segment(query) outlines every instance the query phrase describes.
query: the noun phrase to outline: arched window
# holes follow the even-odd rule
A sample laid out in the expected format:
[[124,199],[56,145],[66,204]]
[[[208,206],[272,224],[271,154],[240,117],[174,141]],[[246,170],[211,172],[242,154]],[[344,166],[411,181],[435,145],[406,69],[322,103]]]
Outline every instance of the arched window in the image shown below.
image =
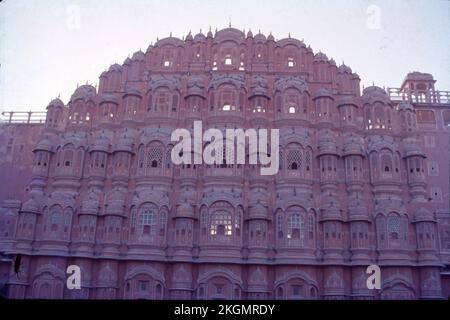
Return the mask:
[[148,148],[147,155],[147,168],[161,168],[162,166],[162,158],[163,156],[162,147],[153,145]]
[[389,239],[392,240],[396,240],[400,239],[400,217],[396,215],[392,216],[390,216],[388,222],[388,229]]
[[232,234],[232,216],[229,212],[219,211],[221,212],[216,212],[212,215],[211,219],[210,234],[214,236],[216,235],[223,236],[231,236]]
[[141,211],[139,223],[139,227],[141,231],[142,234],[151,235],[154,233],[154,227],[156,224],[156,215],[154,211],[154,210],[147,208],[143,208]]
[[55,231],[57,230],[59,225],[61,221],[61,213],[58,211],[53,211],[50,218],[51,231]]
[[311,213],[308,218],[308,231],[309,237],[311,240],[314,236],[314,217]]
[[283,218],[282,214],[278,214],[277,219],[277,232],[278,238],[283,238]]
[[288,239],[294,239],[299,240],[304,238],[304,221],[302,216],[298,213],[294,213],[289,216],[287,221],[288,233],[287,235]]
[[290,150],[288,151],[287,168],[289,170],[301,170],[302,164],[302,154],[301,150]]

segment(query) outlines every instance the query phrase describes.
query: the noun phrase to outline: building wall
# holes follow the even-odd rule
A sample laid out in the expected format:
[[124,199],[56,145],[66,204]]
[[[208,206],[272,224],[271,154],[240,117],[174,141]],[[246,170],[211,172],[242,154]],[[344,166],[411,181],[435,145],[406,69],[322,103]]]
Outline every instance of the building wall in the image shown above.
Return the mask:
[[[19,275],[10,267],[8,294],[10,298],[221,299],[438,299],[448,296],[447,285],[442,286],[440,272],[449,262],[449,135],[444,113],[449,104],[449,94],[436,92],[431,75],[414,72],[408,75],[398,92],[373,86],[364,89],[361,95],[358,75],[345,65],[338,66],[322,53],[315,53],[300,40],[289,38],[276,41],[272,36],[245,34],[230,27],[212,34],[162,39],[144,53],[139,51],[121,65],[114,65],[100,76],[99,89],[89,85],[78,86],[67,105],[55,98],[48,106],[44,125],[1,125],[0,138],[8,142],[13,137],[13,151],[2,151],[2,169],[6,176],[0,193],[3,203],[0,213],[0,247],[5,256],[22,255]],[[175,128],[193,129],[194,120],[202,121],[203,128],[280,129],[280,166],[277,175],[261,176],[259,166],[230,164],[230,149],[223,149],[223,163],[216,165],[173,165],[170,154],[174,144],[170,137]],[[65,287],[66,267],[73,264],[80,265],[82,272],[82,290],[69,290]],[[373,264],[379,265],[382,272],[382,289],[368,291],[366,267]]]

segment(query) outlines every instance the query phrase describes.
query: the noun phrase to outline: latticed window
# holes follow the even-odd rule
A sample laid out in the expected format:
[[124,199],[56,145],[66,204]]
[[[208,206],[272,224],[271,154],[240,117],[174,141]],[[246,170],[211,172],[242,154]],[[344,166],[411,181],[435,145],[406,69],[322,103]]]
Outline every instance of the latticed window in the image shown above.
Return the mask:
[[134,206],[131,210],[131,220],[130,218],[131,222],[130,221],[131,225],[131,228],[134,228],[136,225],[136,219],[137,219],[136,215],[137,215],[136,209]]
[[238,230],[240,229],[241,219],[241,215],[239,211],[237,214],[236,212],[235,219],[235,229]]
[[231,236],[232,234],[232,215],[226,212],[217,212],[212,215],[211,222],[211,227],[210,231],[211,235],[224,235]]
[[161,226],[165,226],[167,219],[167,213],[164,211],[163,210],[160,214],[160,224]]
[[303,218],[301,215],[296,213],[297,214],[293,214],[288,217],[287,225],[288,229],[288,236],[287,234],[288,239],[303,239],[304,235],[304,223]]
[[309,215],[308,220],[308,231],[311,237],[313,235],[314,231],[314,217],[311,215]]
[[400,218],[397,216],[393,216],[389,218],[388,223],[388,233],[390,238],[393,239],[399,239],[400,235]]
[[162,92],[161,92],[156,96],[155,103],[155,107],[156,111],[168,111],[169,109],[169,103],[170,101],[168,93]]
[[139,222],[139,226],[142,231],[143,234],[151,234],[152,232],[152,228],[156,223],[156,215],[154,211],[149,209],[143,209],[141,213]]
[[288,170],[301,170],[302,162],[302,154],[300,150],[290,150],[288,153],[288,159],[287,167],[288,165]]
[[379,238],[381,241],[385,240],[385,221],[383,216],[378,216],[376,220],[376,227]]
[[277,217],[277,233],[279,238],[283,237],[283,217],[280,213]]
[[162,153],[162,149],[159,147],[151,147],[148,149],[147,158],[147,167],[150,168],[161,168],[162,162],[162,158],[163,154]]
[[61,222],[61,213],[58,211],[53,211],[50,217],[50,221],[51,231],[56,231],[58,227]]
[[305,159],[306,171],[310,171],[311,169],[311,153],[312,152],[308,151],[306,153]]

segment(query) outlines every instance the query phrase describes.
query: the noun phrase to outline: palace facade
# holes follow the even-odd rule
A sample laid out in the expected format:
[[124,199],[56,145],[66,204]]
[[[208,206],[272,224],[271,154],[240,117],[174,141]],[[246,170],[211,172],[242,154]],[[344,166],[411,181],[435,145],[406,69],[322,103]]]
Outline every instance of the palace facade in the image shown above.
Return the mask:
[[[409,72],[400,88],[366,87],[361,93],[359,76],[346,65],[338,65],[321,52],[316,53],[301,41],[293,38],[277,40],[271,35],[246,33],[230,27],[213,33],[188,35],[183,40],[173,37],[162,39],[101,74],[98,88],[91,85],[79,85],[66,105],[59,98],[51,101],[45,114],[4,112],[0,128],[0,276],[3,294],[9,298],[154,299],[446,299],[450,296],[449,126],[450,118],[450,93],[436,90],[432,74]],[[173,165],[171,158],[171,132],[178,128],[193,129],[193,121],[201,120],[204,128],[280,129],[280,165],[277,175],[262,176],[258,165],[233,165],[231,159],[232,152],[224,146],[221,163],[216,165]],[[78,265],[81,269],[81,290],[69,290],[66,286],[68,265]],[[374,264],[381,268],[381,290],[369,290],[366,284],[368,266]],[[14,270],[14,258],[22,256],[18,274]]]

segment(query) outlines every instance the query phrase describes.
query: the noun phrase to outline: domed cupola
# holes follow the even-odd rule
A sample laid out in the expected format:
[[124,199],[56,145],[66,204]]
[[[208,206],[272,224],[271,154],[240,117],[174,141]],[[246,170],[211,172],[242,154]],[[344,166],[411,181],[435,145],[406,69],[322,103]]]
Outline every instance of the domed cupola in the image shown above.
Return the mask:
[[423,153],[421,149],[413,139],[406,139],[405,144],[405,156],[406,158],[419,156],[424,158],[426,157],[424,153]]
[[314,96],[314,100],[315,99],[322,97],[327,97],[333,99],[333,95],[331,91],[328,89],[323,87],[319,89]]
[[132,60],[135,61],[144,61],[145,59],[145,54],[140,50],[136,52],[135,52],[132,57]]
[[116,63],[116,64],[111,65],[109,69],[107,70],[110,72],[122,72],[122,66],[120,66],[120,65]]
[[314,62],[328,62],[328,58],[324,53],[321,52],[317,53],[314,57]]
[[201,32],[197,34],[194,37],[194,42],[205,42],[206,40],[206,39],[205,35]]
[[131,65],[132,61],[128,56],[124,61],[123,65],[127,66]]
[[91,85],[82,85],[77,88],[71,97],[71,101],[69,102],[74,102],[78,100],[83,100],[84,102],[93,101],[96,95],[96,89]]
[[183,201],[178,205],[176,213],[177,218],[194,218],[194,211],[193,206],[186,200],[188,199],[184,199],[184,201]]
[[367,130],[379,129],[392,130],[392,120],[394,109],[393,111],[392,105],[390,99],[385,90],[376,86],[372,86],[364,89],[362,97],[363,106],[364,110],[365,124]]
[[94,192],[89,192],[84,198],[81,205],[80,210],[81,214],[91,214],[95,215],[98,213],[100,205],[99,196]]
[[253,38],[253,34],[251,30],[250,29],[247,33],[247,38]]
[[118,105],[118,101],[116,97],[112,94],[108,93],[104,93],[100,98],[100,104],[105,103],[112,103]]
[[153,50],[154,46],[151,44],[150,44],[147,49],[146,52],[147,53],[151,52]]
[[254,41],[256,43],[264,43],[266,42],[266,38],[265,35],[263,35],[260,31],[256,36],[255,34]]
[[47,128],[52,128],[54,129],[58,127],[58,124],[62,122],[63,120],[64,107],[65,107],[63,102],[58,98],[51,100],[47,108],[46,124],[45,122],[46,129]]
[[363,92],[362,98],[364,103],[371,103],[371,104],[377,101],[379,101],[385,103],[389,103],[390,101],[389,97],[384,89],[381,88],[376,86],[371,86],[364,89]]
[[275,40],[273,35],[271,34],[273,33],[270,33],[267,39],[269,41],[274,42]]
[[53,99],[49,104],[48,107],[64,107],[64,103],[58,98]]
[[54,152],[53,151],[53,143],[47,138],[49,137],[44,137],[43,139],[39,141],[35,148],[34,147],[33,152],[40,151]]
[[362,140],[362,138],[354,136],[355,135],[350,135],[345,139],[344,146],[344,156],[356,155],[363,156],[365,155],[364,144]]
[[133,152],[133,138],[128,136],[125,134],[118,139],[117,143],[114,148],[114,152],[118,152],[121,151],[131,153]]
[[322,133],[319,139],[319,156],[326,155],[338,155],[338,152],[336,142],[334,137],[330,133],[327,129],[324,133]]
[[213,34],[211,30],[211,27],[210,27],[207,34],[207,38],[211,39],[212,37],[213,39]]
[[414,214],[414,218],[413,220],[415,223],[420,222],[434,222],[436,221],[432,213],[428,210],[422,207],[420,207]]
[[39,204],[34,197],[32,197],[28,200],[22,205],[21,212],[34,213],[40,213],[40,206]]
[[338,73],[343,74],[345,74],[346,73],[351,75],[352,73],[352,72],[351,68],[347,66],[344,64],[343,64],[338,67]]
[[100,134],[94,142],[91,148],[90,149],[91,152],[98,151],[106,152],[107,153],[109,149],[110,142],[107,136],[103,134]]
[[191,33],[191,32],[190,30],[185,39],[186,43],[187,42],[193,41],[193,37]]

